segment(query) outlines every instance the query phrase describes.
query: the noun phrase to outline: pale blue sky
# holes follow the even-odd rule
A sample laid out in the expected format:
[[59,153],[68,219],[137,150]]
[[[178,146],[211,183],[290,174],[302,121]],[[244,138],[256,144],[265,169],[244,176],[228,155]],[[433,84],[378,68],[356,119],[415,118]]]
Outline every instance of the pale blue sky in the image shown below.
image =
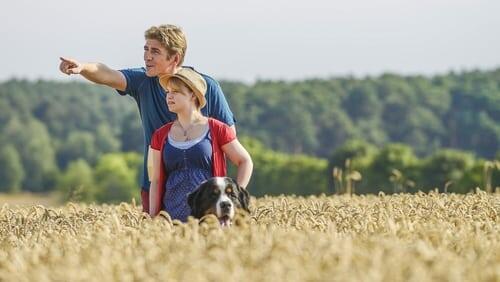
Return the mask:
[[296,79],[350,75],[361,77],[389,72],[430,75],[451,70],[492,69],[500,66],[500,1],[424,0],[319,1],[315,0],[293,1],[276,0],[230,1],[133,1],[129,0],[41,1],[16,0],[4,3],[0,11],[1,64],[0,81],[13,77],[24,78],[69,79],[58,72],[58,57],[62,55],[85,61],[101,61],[114,68],[142,66],[143,33],[149,26],[172,22],[183,27],[188,37],[188,49],[185,63],[217,78],[251,82],[257,79]]

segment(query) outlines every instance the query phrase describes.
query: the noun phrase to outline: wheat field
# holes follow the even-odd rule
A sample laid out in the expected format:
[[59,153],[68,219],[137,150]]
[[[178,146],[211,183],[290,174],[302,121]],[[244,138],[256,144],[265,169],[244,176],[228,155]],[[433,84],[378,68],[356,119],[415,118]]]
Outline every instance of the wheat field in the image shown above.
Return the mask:
[[89,205],[69,203],[59,208],[47,208],[43,206],[11,207],[5,204],[0,211],[0,281],[274,281],[500,281],[500,195],[477,192],[465,195],[428,193],[367,196],[269,197],[253,199],[251,215],[239,215],[232,228],[220,229],[215,218],[208,217],[200,223],[196,219],[183,224],[163,216],[152,219],[142,214],[135,203],[115,205]]

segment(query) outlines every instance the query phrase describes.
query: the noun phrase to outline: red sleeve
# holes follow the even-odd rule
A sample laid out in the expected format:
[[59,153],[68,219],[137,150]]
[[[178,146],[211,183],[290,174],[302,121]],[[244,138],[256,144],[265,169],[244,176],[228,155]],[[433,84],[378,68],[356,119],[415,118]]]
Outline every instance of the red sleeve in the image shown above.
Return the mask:
[[227,144],[236,139],[236,135],[234,131],[228,125],[221,123],[219,134],[219,142],[220,146]]
[[160,151],[161,149],[161,145],[162,137],[161,130],[159,129],[154,132],[154,133],[151,140],[151,144],[150,144],[152,149]]

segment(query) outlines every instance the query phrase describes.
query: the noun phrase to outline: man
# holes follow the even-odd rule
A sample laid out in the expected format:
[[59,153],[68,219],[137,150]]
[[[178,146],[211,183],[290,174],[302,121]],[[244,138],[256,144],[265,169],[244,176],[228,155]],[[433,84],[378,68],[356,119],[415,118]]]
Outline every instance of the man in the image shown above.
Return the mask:
[[[169,122],[175,120],[176,115],[168,110],[165,100],[165,93],[159,83],[159,76],[176,73],[181,68],[187,48],[186,38],[180,27],[172,25],[161,25],[149,28],[145,33],[144,57],[145,67],[120,70],[114,70],[101,63],[82,63],[75,60],[61,57],[60,70],[67,75],[78,74],[95,83],[105,85],[116,89],[120,95],[129,95],[136,100],[140,114],[144,131],[144,161],[141,180],[141,193],[143,212],[149,212],[149,181],[147,171],[147,165],[148,149],[152,135],[156,129]],[[202,74],[207,84],[206,100],[207,104],[201,111],[203,115],[215,118],[229,125],[234,130],[235,120],[222,91],[219,84],[211,77]]]

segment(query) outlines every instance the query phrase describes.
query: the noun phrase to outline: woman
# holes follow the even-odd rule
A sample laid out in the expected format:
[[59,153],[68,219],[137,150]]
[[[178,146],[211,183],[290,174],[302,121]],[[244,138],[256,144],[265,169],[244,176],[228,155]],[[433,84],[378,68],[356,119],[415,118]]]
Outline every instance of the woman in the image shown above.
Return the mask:
[[223,123],[214,119],[205,117],[201,114],[200,110],[205,104],[206,81],[197,72],[189,68],[182,68],[177,73],[160,77],[160,84],[167,91],[166,102],[169,110],[177,114],[177,119],[161,127],[153,134],[150,151],[152,163],[150,194],[150,215],[155,216],[163,209],[169,213],[172,218],[186,221],[191,212],[187,202],[187,196],[198,187],[200,183],[213,176],[226,176],[225,154],[238,167],[237,181],[240,186],[244,188],[248,185],[253,168],[253,164],[249,154],[236,138],[234,131]]

